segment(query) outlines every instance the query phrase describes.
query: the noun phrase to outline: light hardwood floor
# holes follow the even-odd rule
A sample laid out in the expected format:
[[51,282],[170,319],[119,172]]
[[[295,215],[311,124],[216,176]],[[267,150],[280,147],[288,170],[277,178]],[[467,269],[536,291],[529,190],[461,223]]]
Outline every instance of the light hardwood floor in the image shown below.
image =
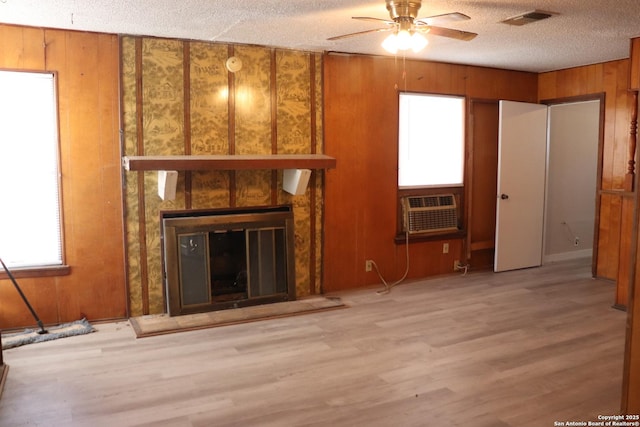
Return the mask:
[[136,339],[127,321],[95,325],[99,332],[6,350],[5,362],[11,367],[0,403],[0,426],[467,426],[471,427],[498,426],[538,427],[553,426],[555,422],[596,420],[598,415],[619,414],[626,313],[611,308],[614,296],[614,284],[591,279],[588,261],[573,261],[496,275],[488,272],[449,276],[401,284],[386,295],[376,295],[377,288],[338,294],[351,308],[327,312],[140,339]]

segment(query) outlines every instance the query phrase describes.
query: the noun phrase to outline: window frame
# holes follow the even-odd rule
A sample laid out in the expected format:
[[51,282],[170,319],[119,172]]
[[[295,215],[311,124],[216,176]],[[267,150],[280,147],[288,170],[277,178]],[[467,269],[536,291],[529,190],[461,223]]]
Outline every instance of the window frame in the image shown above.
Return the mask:
[[[58,204],[57,204],[58,214],[57,212],[59,235],[59,246],[60,264],[45,264],[25,266],[12,266],[6,261],[7,267],[14,278],[35,277],[45,277],[62,276],[70,274],[71,270],[66,262],[65,239],[63,210],[63,200],[61,150],[60,124],[59,77],[57,71],[45,70],[13,69],[8,68],[0,68],[0,72],[6,72],[39,75],[50,75],[52,78],[53,102],[53,127],[55,130],[55,157],[57,172],[56,180]],[[10,277],[6,270],[0,266],[0,279],[6,279]]]
[[402,198],[409,196],[426,196],[446,193],[454,195],[457,206],[457,221],[460,228],[456,231],[437,231],[412,234],[408,236],[410,242],[431,241],[455,238],[464,238],[466,234],[466,227],[464,219],[465,207],[466,182],[468,177],[468,142],[469,120],[469,98],[464,95],[429,92],[409,91],[403,90],[398,92],[398,129],[397,133],[398,165],[399,171],[400,127],[400,96],[404,93],[440,97],[454,97],[463,99],[463,118],[464,128],[462,136],[463,140],[462,159],[462,183],[451,185],[431,185],[407,187],[400,187],[398,177],[396,176],[397,197],[396,201],[397,213],[396,235],[393,241],[397,244],[405,244],[407,235],[403,230],[403,217]]

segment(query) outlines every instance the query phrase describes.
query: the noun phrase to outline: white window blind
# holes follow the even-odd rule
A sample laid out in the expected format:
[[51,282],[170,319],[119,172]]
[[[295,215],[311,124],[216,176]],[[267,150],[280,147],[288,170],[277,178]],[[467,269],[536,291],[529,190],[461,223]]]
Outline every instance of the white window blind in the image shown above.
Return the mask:
[[400,188],[463,185],[464,155],[464,110],[465,102],[463,97],[430,95],[413,93],[401,93],[399,100],[399,159],[398,184]]
[[59,178],[57,107],[54,74],[47,73],[0,71],[0,198],[0,256],[8,267],[32,267],[62,265],[62,253]]

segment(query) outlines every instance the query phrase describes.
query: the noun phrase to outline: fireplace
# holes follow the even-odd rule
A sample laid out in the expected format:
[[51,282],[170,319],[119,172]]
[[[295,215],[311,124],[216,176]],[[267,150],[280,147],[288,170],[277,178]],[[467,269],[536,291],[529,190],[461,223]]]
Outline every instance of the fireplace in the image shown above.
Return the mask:
[[161,212],[161,231],[163,258],[163,275],[167,314],[172,316],[277,302],[295,300],[295,271],[293,211],[290,205],[269,207],[231,208],[206,210],[168,211]]

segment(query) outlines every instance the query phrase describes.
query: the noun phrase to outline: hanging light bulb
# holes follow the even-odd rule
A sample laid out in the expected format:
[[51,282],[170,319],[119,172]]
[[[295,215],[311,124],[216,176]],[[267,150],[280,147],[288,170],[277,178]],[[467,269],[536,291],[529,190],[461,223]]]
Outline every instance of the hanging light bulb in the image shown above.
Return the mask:
[[399,50],[407,50],[411,48],[412,38],[411,34],[408,30],[400,29],[396,35],[396,40],[397,46]]
[[421,34],[417,32],[415,32],[411,37],[411,49],[416,53],[420,51],[425,48],[428,44],[428,40]]
[[382,43],[382,47],[387,51],[392,54],[396,54],[398,52],[398,48],[397,41],[395,33],[393,33],[386,37],[385,39]]

